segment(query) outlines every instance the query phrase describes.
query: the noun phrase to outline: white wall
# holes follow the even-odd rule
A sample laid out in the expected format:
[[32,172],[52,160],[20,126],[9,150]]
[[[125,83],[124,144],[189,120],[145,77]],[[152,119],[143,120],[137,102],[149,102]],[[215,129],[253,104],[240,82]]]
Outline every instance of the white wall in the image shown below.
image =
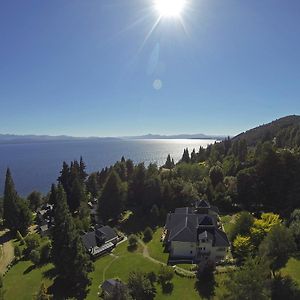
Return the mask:
[[171,241],[171,256],[183,257],[190,258],[194,258],[196,254],[196,243],[182,242],[173,241],[172,243]]

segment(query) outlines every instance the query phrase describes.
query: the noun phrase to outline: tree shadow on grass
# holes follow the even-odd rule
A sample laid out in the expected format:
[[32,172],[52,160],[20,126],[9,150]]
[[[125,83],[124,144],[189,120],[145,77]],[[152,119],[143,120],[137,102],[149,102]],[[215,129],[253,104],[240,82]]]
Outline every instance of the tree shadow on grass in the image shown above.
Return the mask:
[[50,269],[43,272],[43,277],[46,278],[50,279],[54,279],[57,275],[56,269],[54,267]]
[[0,244],[3,244],[9,241],[14,237],[12,233],[10,231],[6,231],[1,237],[0,235]]
[[148,215],[145,215],[145,213],[134,211],[129,217],[126,221],[115,225],[119,227],[121,231],[128,235],[132,233],[136,233],[144,231],[145,227],[150,227],[154,230],[156,226],[160,226],[162,225],[158,222],[153,222],[152,218]]
[[29,273],[37,267],[35,265],[31,265],[22,273],[25,275]]
[[135,245],[128,245],[128,246],[127,248],[129,252],[134,252],[138,249],[138,245],[137,244]]
[[74,286],[71,286],[64,281],[62,280],[58,277],[57,276],[54,280],[53,284],[48,288],[48,291],[53,295],[54,299],[59,300],[69,299],[73,299],[82,300],[86,298],[88,290],[83,291],[79,293],[75,291]]
[[172,282],[168,282],[164,284],[162,284],[162,290],[163,294],[171,294],[174,288],[174,284]]

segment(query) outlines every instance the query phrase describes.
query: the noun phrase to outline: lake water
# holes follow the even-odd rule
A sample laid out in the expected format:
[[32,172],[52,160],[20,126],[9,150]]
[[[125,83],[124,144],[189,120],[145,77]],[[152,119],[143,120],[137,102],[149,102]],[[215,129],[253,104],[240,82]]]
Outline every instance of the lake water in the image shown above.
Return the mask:
[[37,190],[44,193],[48,192],[52,183],[56,181],[63,161],[69,162],[82,156],[86,164],[88,173],[99,170],[114,163],[123,156],[131,159],[136,163],[143,162],[147,165],[151,162],[155,162],[160,166],[165,163],[168,153],[174,158],[175,162],[181,158],[184,148],[189,148],[190,152],[194,147],[197,152],[200,146],[206,146],[214,141],[210,140],[182,139],[178,140],[162,139],[156,140],[107,140],[54,142],[40,143],[14,144],[4,144],[0,145],[0,194],[2,194],[4,184],[6,168],[10,166],[17,190],[20,195],[27,195],[33,190]]

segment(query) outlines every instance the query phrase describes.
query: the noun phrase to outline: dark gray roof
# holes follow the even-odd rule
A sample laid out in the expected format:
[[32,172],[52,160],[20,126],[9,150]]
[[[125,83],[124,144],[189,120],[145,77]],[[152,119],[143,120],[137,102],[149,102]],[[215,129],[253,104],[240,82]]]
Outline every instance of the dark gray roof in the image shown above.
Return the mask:
[[200,216],[202,217],[198,216],[198,223],[201,227],[202,226],[214,225],[215,223],[212,217],[208,215],[202,215]]
[[189,242],[196,242],[200,239],[207,239],[212,240],[213,246],[224,247],[230,246],[228,240],[226,233],[222,231],[217,228],[216,216],[204,214],[193,213],[192,209],[186,208],[175,209],[175,213],[169,213],[167,217],[165,228],[166,228],[168,232],[166,237],[168,242],[174,241]]
[[86,249],[90,249],[96,247],[97,245],[96,236],[94,230],[93,232],[89,232],[82,236],[82,241]]
[[177,208],[175,209],[175,213],[180,214],[191,214],[193,213],[193,209],[189,207],[184,207],[182,208]]
[[204,200],[200,200],[196,203],[196,207],[201,208],[210,208],[210,205],[208,201]]
[[215,241],[214,245],[218,247],[229,247],[230,245],[228,238],[225,232],[221,230],[216,228],[215,231]]
[[96,235],[104,239],[105,242],[109,241],[115,238],[117,238],[117,235],[114,229],[113,229],[109,226],[103,226],[97,229],[96,230]]
[[122,284],[123,283],[118,280],[114,279],[107,279],[109,280],[105,280],[101,286],[102,290],[109,294],[111,294],[113,291],[114,287],[118,285],[118,284]]
[[109,226],[102,226],[104,227],[97,228],[95,231],[89,232],[85,234],[81,237],[84,245],[87,250],[91,249],[95,247],[100,246],[114,239],[117,239],[117,235],[115,231]]

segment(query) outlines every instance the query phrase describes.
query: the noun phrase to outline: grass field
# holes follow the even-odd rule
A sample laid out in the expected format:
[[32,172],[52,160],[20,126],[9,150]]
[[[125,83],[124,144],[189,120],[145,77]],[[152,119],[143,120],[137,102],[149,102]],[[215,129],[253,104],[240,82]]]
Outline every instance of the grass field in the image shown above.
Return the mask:
[[164,262],[162,263],[167,263],[169,254],[164,252],[164,248],[162,243],[160,240],[162,233],[163,228],[159,228],[154,232],[152,240],[148,243],[147,244],[150,256],[154,258],[159,261]]
[[[157,272],[160,266],[146,258],[144,258],[140,252],[129,252],[127,249],[127,243],[123,243],[117,247],[117,248],[113,253],[114,256],[106,256],[99,259],[95,262],[95,269],[91,276],[93,280],[87,299],[90,300],[94,300],[98,299],[97,294],[99,290],[99,285],[106,279],[117,277],[124,281],[127,281],[129,273],[134,270],[140,270],[146,272],[152,271]],[[195,279],[183,278],[176,275],[173,280],[174,288],[171,294],[163,294],[160,285],[157,285],[157,295],[155,299],[186,299],[187,294],[189,299],[201,299],[195,287]],[[158,233],[153,241],[152,250],[154,249],[155,242],[158,235]],[[156,257],[157,260],[160,257]]]
[[223,224],[225,232],[228,234],[230,231],[233,224],[234,216],[228,215],[223,215],[225,216],[220,216],[222,224]]
[[38,292],[42,282],[44,282],[47,286],[51,285],[51,280],[44,275],[45,272],[53,268],[53,264],[48,264],[40,268],[33,268],[31,261],[21,261],[11,268],[4,278],[5,299],[13,299],[32,300],[34,295]]
[[[128,278],[129,273],[134,270],[140,270],[146,272],[152,271],[157,272],[161,265],[152,261],[144,256],[140,248],[133,252],[127,251],[128,242],[124,242],[115,249],[112,254],[97,259],[94,263],[95,269],[91,274],[92,281],[86,300],[98,300],[99,285],[106,279],[117,277],[126,282]],[[13,299],[28,300],[33,298],[33,295],[37,293],[42,281],[48,286],[52,285],[52,280],[47,277],[45,273],[53,268],[53,265],[49,264],[39,268],[34,268],[31,262],[27,261],[21,261],[12,267],[4,278],[4,284],[6,292],[6,299]],[[187,299],[191,300],[198,299],[202,299],[196,288],[196,280],[175,275],[173,281],[173,291],[169,294],[164,294],[160,285],[156,284],[157,292],[155,299]],[[158,261],[167,262],[168,253],[163,253],[163,248],[160,240],[161,228],[154,233],[153,240],[147,244],[150,255]],[[222,277],[218,274],[215,281],[219,282]]]

